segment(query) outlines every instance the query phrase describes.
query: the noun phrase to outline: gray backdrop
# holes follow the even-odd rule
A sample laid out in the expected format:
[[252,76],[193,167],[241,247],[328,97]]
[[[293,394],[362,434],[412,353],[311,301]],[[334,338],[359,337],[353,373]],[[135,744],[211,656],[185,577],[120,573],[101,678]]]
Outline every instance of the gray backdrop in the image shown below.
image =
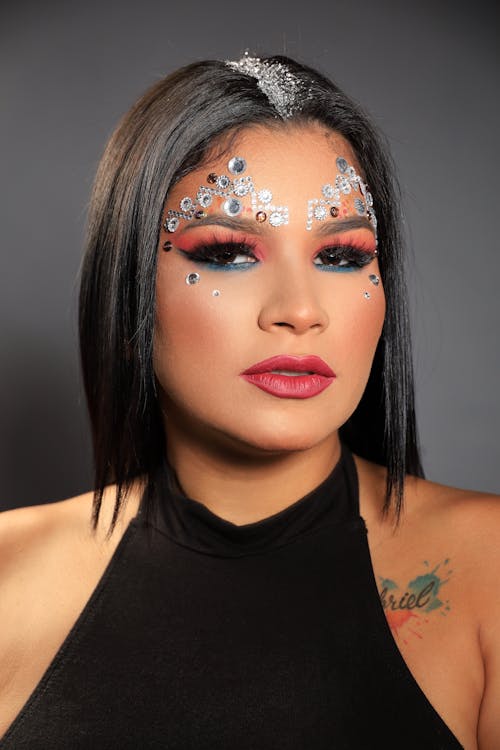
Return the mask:
[[0,21],[1,143],[2,163],[0,316],[1,324],[0,440],[2,508],[66,497],[89,489],[91,478],[88,430],[79,377],[76,338],[76,287],[88,195],[102,148],[118,118],[144,89],[164,74],[194,59],[237,57],[247,48],[258,53],[287,53],[325,71],[366,107],[390,140],[404,192],[411,247],[409,266],[417,381],[417,401],[425,467],[432,480],[488,491],[500,490],[500,459],[497,435],[500,423],[498,334],[500,269],[498,231],[499,104],[498,20],[494,2],[337,0],[322,3],[206,2],[155,0],[103,2],[3,1]]

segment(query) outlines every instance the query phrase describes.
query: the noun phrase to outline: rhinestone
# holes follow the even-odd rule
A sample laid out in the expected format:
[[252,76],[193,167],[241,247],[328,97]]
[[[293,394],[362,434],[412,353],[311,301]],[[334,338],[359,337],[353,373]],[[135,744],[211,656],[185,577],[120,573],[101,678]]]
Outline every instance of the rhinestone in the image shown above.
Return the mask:
[[239,197],[243,197],[247,195],[250,190],[250,185],[247,183],[237,183],[239,184],[235,184],[233,191],[234,194]]
[[367,191],[366,194],[366,202],[369,207],[372,207],[373,205],[373,198],[371,193]]
[[199,189],[197,197],[198,202],[204,209],[211,205],[213,199],[211,194],[208,189]]
[[325,206],[323,205],[318,205],[314,210],[313,215],[314,213],[314,218],[320,221],[322,221],[326,219],[327,215],[327,210]]
[[322,187],[322,193],[325,198],[329,199],[333,197],[334,195],[334,188],[331,184],[327,184]]
[[196,284],[200,280],[200,276],[198,273],[194,272],[195,273],[190,273],[187,275],[185,280],[187,285],[192,285]]
[[212,296],[216,297],[220,296],[220,291],[217,289],[216,289],[212,291]]
[[179,219],[176,217],[171,217],[166,221],[164,226],[167,231],[172,233],[175,232],[179,225]]
[[282,225],[285,223],[285,219],[283,215],[279,212],[278,211],[274,211],[270,214],[269,221],[269,222],[272,226],[277,227]]
[[364,202],[359,198],[355,198],[354,203],[354,207],[358,214],[360,215],[364,215],[366,210]]
[[339,213],[339,208],[335,206],[333,206],[330,208],[330,212],[331,216],[335,218],[338,217]]
[[217,183],[218,187],[222,189],[226,189],[230,186],[230,180],[226,175],[222,175],[217,178]]
[[190,197],[184,197],[180,202],[180,207],[182,211],[187,212],[191,210],[193,206],[193,203]]
[[272,200],[272,193],[271,191],[267,189],[263,189],[258,192],[258,198],[261,203],[266,204],[270,203]]
[[346,195],[350,193],[351,191],[351,186],[349,180],[345,177],[338,175],[336,181],[337,187],[339,188],[342,193]]
[[380,282],[380,280],[378,276],[374,274],[370,274],[369,276],[369,280],[371,281],[373,285],[378,286]]
[[168,241],[165,241],[163,245],[163,250],[168,252],[169,251],[172,249],[172,242]]
[[257,222],[261,223],[266,221],[267,217],[266,213],[263,211],[258,211],[256,214],[255,219],[256,217]]
[[195,210],[194,217],[196,219],[201,219],[206,217],[207,215],[207,213],[205,211],[201,210],[197,210],[196,212]]
[[241,157],[235,157],[231,158],[228,164],[228,170],[233,174],[237,175],[241,174],[245,171],[246,167],[246,161]]
[[342,173],[345,173],[348,167],[348,162],[342,157],[338,157],[336,160],[337,169]]
[[214,173],[210,173],[207,177],[207,182],[213,184],[215,184],[217,181],[217,175]]
[[230,216],[236,216],[240,214],[243,208],[242,202],[235,198],[230,198],[225,201],[222,207],[225,213]]
[[366,291],[364,293],[365,300],[366,298],[367,300],[371,298],[370,292]]

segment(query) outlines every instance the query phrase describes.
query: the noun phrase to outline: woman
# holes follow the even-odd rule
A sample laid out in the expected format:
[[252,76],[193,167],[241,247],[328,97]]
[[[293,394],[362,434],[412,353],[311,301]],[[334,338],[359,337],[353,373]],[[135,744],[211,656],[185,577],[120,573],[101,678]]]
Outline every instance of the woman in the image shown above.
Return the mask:
[[128,113],[110,141],[98,171],[90,213],[88,246],[82,273],[80,334],[84,377],[92,423],[96,466],[96,492],[53,505],[4,513],[2,528],[1,748],[460,748],[500,748],[500,630],[496,582],[499,566],[499,509],[495,498],[432,484],[423,480],[416,440],[411,362],[397,202],[387,156],[368,119],[336,86],[315,71],[286,58],[243,58],[236,62],[200,62],[184,68],[157,84]]

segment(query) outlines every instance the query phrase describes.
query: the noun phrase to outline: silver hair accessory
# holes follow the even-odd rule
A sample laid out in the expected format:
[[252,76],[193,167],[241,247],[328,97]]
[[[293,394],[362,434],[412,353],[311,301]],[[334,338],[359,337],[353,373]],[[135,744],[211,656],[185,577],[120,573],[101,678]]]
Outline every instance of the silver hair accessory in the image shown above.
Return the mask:
[[238,61],[225,61],[225,65],[238,72],[256,78],[258,87],[265,95],[282,119],[288,119],[296,113],[301,111],[306,91],[306,84],[283,63],[270,61],[250,56],[247,51]]
[[356,191],[360,194],[354,198],[354,207],[358,215],[367,217],[372,225],[377,237],[377,221],[373,205],[373,198],[366,185],[362,179],[343,157],[338,157],[336,160],[337,172],[333,185],[329,183],[322,186],[322,198],[316,198],[308,200],[308,208],[306,229],[311,231],[314,220],[324,221],[329,214],[334,217],[338,217],[343,197]]
[[170,209],[166,212],[166,218],[163,226],[166,232],[172,233],[176,231],[181,220],[201,219],[206,216],[205,210],[212,204],[214,196],[225,198],[221,208],[229,217],[237,217],[243,210],[243,204],[241,199],[250,196],[252,208],[256,219],[259,223],[268,220],[272,227],[276,227],[288,224],[289,216],[288,206],[274,204],[271,191],[267,189],[256,190],[252,178],[248,175],[241,176],[246,169],[246,162],[242,157],[234,156],[229,161],[227,166],[230,173],[236,176],[232,179],[226,175],[218,175],[212,172],[207,177],[207,182],[210,186],[204,185],[200,186],[194,199],[187,196],[181,199],[178,210]]
[[200,278],[199,274],[195,272],[191,272],[193,273],[190,273],[186,276],[185,281],[187,285],[193,285],[199,282]]

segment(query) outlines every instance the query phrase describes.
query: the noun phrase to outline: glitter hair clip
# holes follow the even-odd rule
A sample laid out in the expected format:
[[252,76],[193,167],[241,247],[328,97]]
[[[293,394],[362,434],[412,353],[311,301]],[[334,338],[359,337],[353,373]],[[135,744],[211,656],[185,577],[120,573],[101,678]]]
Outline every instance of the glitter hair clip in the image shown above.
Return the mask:
[[338,217],[341,205],[342,197],[350,194],[354,191],[359,191],[360,195],[354,198],[353,205],[358,215],[367,217],[372,225],[377,237],[377,221],[373,205],[373,198],[366,185],[353,167],[349,165],[345,158],[337,157],[336,164],[338,171],[333,184],[328,183],[322,186],[322,198],[316,198],[308,200],[308,211],[306,229],[312,230],[313,220],[322,221],[326,219],[329,212],[332,217]]
[[260,223],[268,220],[270,225],[274,227],[288,224],[289,216],[288,206],[274,205],[272,192],[268,189],[256,190],[251,176],[247,175],[242,176],[247,166],[245,159],[236,155],[228,161],[228,171],[234,176],[232,180],[228,175],[211,173],[207,177],[207,182],[214,187],[204,185],[200,186],[195,199],[188,196],[182,198],[179,204],[179,210],[168,209],[163,227],[166,231],[172,233],[178,228],[180,220],[202,219],[206,216],[205,210],[212,204],[214,196],[227,199],[222,204],[223,211],[230,217],[237,217],[243,210],[242,198],[250,196],[252,208],[256,220]]
[[225,61],[226,65],[232,69],[256,79],[258,87],[266,96],[281,118],[286,119],[291,117],[302,109],[301,103],[306,89],[305,83],[290,71],[288,67],[282,63],[263,60],[256,57],[252,57],[246,52],[243,57],[236,61]]

